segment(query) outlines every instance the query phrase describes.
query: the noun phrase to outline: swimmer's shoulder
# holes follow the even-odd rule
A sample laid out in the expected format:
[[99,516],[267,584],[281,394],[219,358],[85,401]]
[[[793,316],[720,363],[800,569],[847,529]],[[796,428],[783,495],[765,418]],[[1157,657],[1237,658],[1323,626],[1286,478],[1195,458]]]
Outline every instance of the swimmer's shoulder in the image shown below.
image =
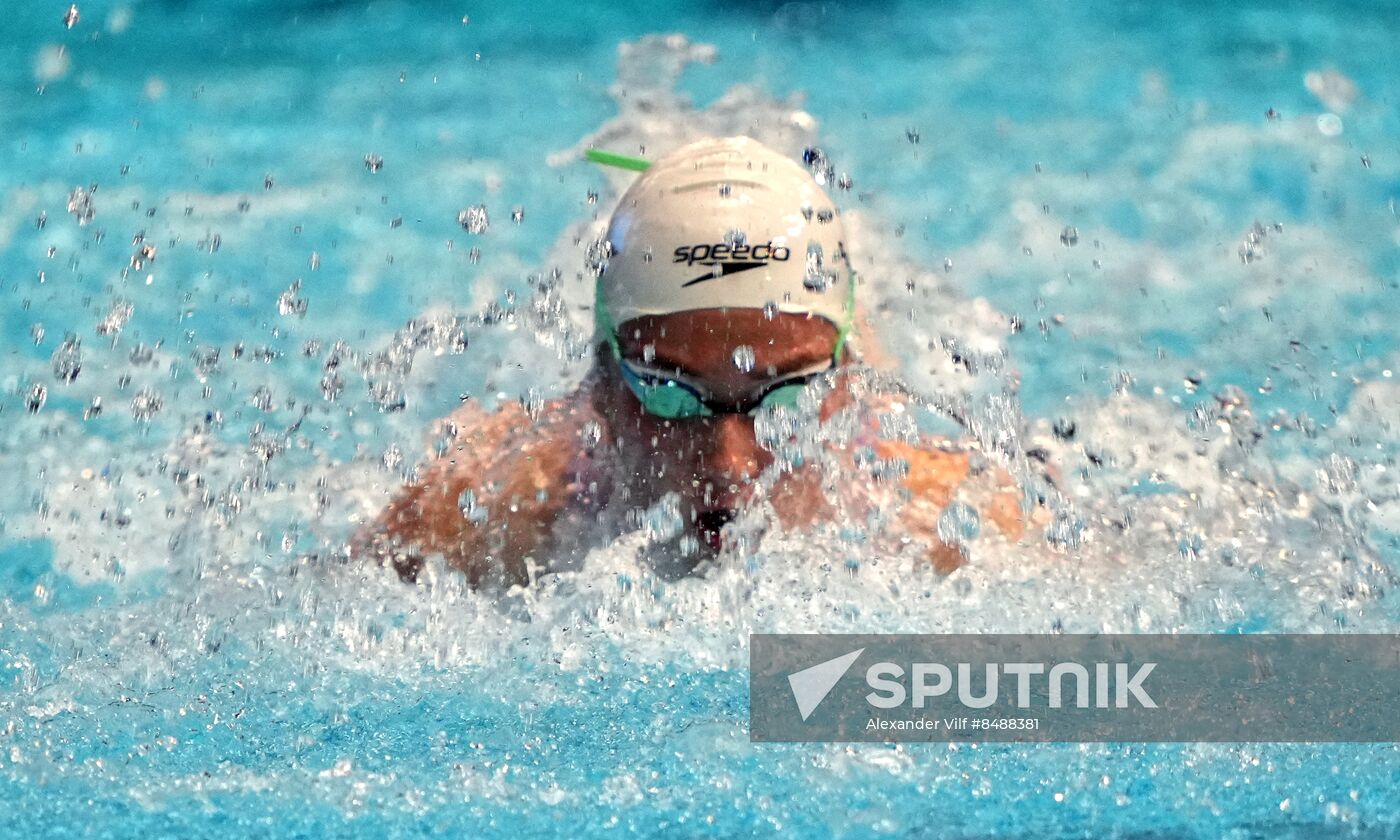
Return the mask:
[[415,578],[425,556],[438,554],[475,584],[494,578],[514,584],[526,580],[525,560],[543,549],[562,510],[575,501],[580,459],[587,445],[592,409],[585,392],[577,391],[534,408],[512,401],[490,408],[468,403],[436,423],[429,438],[437,442],[416,478],[402,487],[373,524],[355,539],[362,553],[394,567],[404,578]]
[[871,443],[871,449],[890,471],[901,476],[899,483],[909,494],[915,516],[924,507],[929,518],[954,504],[966,504],[975,510],[1001,534],[1014,541],[1022,539],[1046,519],[1043,500],[1036,500],[997,457],[989,453],[976,438],[910,434],[898,438],[876,437]]

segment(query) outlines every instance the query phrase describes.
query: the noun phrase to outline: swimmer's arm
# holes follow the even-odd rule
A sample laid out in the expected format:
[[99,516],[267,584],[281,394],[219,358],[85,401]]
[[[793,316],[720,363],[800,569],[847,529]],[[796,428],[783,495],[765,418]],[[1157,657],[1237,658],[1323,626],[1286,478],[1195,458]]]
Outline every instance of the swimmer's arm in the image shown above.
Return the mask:
[[537,427],[518,404],[510,404],[490,414],[473,407],[461,410],[446,420],[458,429],[452,447],[425,468],[418,480],[404,487],[367,531],[357,539],[360,552],[394,568],[404,579],[414,580],[426,557],[440,554],[450,566],[462,572],[473,585],[529,583],[528,559],[540,553],[550,536],[553,521],[566,501],[567,468],[575,453],[576,437],[560,427],[559,418],[567,415],[561,400],[549,406]]
[[938,571],[946,573],[955,570],[964,560],[959,549],[944,542],[937,535],[938,516],[959,496],[959,490],[971,481],[976,481],[981,491],[973,500],[983,522],[988,523],[1010,540],[1017,541],[1026,535],[1028,524],[1021,508],[1021,494],[1015,482],[1006,471],[995,465],[988,465],[973,475],[973,453],[945,451],[930,445],[918,445],[897,441],[882,440],[875,445],[876,455],[885,460],[897,460],[907,464],[908,470],[900,482],[910,494],[909,518],[918,530],[926,532],[931,544],[930,560]]

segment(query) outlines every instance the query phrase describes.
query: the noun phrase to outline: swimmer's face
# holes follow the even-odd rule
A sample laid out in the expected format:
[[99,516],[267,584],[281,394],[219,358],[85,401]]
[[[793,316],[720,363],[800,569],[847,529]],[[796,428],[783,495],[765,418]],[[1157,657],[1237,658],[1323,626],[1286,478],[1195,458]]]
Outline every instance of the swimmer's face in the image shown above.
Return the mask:
[[[713,406],[750,407],[772,384],[830,366],[838,329],[826,319],[782,312],[771,318],[757,309],[709,309],[633,319],[618,329],[622,358],[640,368],[667,372],[699,387]],[[736,513],[750,493],[752,481],[771,463],[772,457],[756,440],[753,416],[746,413],[718,413],[712,416],[666,419],[647,412],[633,391],[625,384],[615,364],[602,392],[602,408],[621,446],[619,450],[631,484],[633,505],[647,506],[671,491],[681,496],[681,510],[702,545],[719,548],[719,529]],[[735,363],[736,349],[752,348],[753,365]]]

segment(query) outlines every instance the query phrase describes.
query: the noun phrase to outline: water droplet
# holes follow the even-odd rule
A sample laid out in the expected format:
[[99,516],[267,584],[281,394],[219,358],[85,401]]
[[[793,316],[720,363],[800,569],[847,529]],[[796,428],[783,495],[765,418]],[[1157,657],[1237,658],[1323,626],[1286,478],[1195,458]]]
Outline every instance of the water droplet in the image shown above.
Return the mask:
[[905,129],[906,138],[910,144],[919,144],[921,139],[921,133],[918,128],[910,127]]
[[311,271],[315,271],[319,270],[321,263],[321,258],[318,252],[312,252],[312,253],[309,259],[309,267]]
[[92,192],[79,186],[74,188],[70,193],[67,206],[68,212],[72,214],[81,226],[91,222],[95,216],[95,210],[93,203]]
[[537,422],[542,415],[545,403],[544,397],[538,389],[534,387],[530,387],[525,394],[520,396],[519,401],[522,407],[531,421]]
[[951,272],[953,268],[953,262],[951,258],[945,258],[943,263],[943,267],[946,273]]
[[42,409],[47,399],[47,389],[42,383],[34,383],[28,391],[25,399],[26,407],[30,413],[36,413]]
[[1270,120],[1275,120],[1280,119],[1281,115],[1279,111],[1272,107],[1271,107],[1266,110],[1266,118]]
[[1072,247],[1078,244],[1079,236],[1077,229],[1073,226],[1066,226],[1060,234],[1060,242],[1067,247]]
[[482,205],[472,205],[462,210],[458,217],[459,224],[468,232],[475,235],[483,234],[489,227],[489,220],[486,207]]
[[937,531],[940,539],[946,544],[955,545],[968,542],[976,538],[980,532],[980,516],[974,508],[967,504],[955,501],[947,507],[940,516],[937,525]]
[[834,169],[821,149],[817,147],[807,147],[803,150],[802,157],[803,163],[819,185],[824,185],[831,181],[834,175]]
[[721,183],[718,188],[718,195],[722,198],[726,198],[731,195],[732,189],[731,185],[727,183]]
[[824,256],[822,246],[818,243],[812,242],[808,244],[806,263],[806,269],[803,282],[806,289],[816,292],[825,292],[834,280],[834,275],[824,268]]
[[377,154],[370,153],[365,155],[364,160],[364,165],[367,170],[372,173],[378,173],[383,165],[383,158]]
[[1364,154],[1360,156],[1360,160],[1364,168],[1369,169],[1371,168],[1371,160],[1368,154]]
[[122,331],[132,315],[134,310],[133,305],[125,301],[119,300],[114,302],[108,313],[96,327],[96,331],[99,335],[110,336],[115,340],[116,336]]
[[51,356],[51,362],[54,375],[60,382],[73,382],[79,375],[82,364],[80,341],[76,336],[69,334]]
[[251,405],[261,411],[266,412],[271,410],[273,405],[273,397],[269,388],[265,386],[259,386],[254,392],[250,400]]
[[300,280],[295,280],[289,287],[280,294],[277,303],[279,314],[284,316],[294,314],[303,318],[307,312],[308,300],[299,296]]
[[1084,541],[1085,523],[1068,510],[1061,509],[1056,511],[1051,522],[1045,529],[1044,536],[1047,544],[1054,550],[1062,552],[1078,548]]
[[846,173],[842,173],[837,182],[838,188],[844,191],[848,191],[853,187],[853,182],[850,176]]
[[381,456],[381,461],[387,471],[395,471],[402,465],[404,458],[401,448],[395,443],[390,443]]
[[131,409],[133,418],[138,422],[148,422],[163,408],[163,400],[159,393],[150,388],[143,388],[132,398]]
[[72,4],[63,17],[63,22],[66,28],[71,30],[80,20],[80,14],[77,4]]
[[511,218],[512,222],[517,225],[522,224],[524,217],[524,210],[522,206],[516,206],[512,209]]
[[152,262],[156,259],[157,251],[156,247],[151,244],[147,243],[142,245],[138,252],[132,256],[130,264],[133,270],[142,270],[147,264]]
[[1343,122],[1338,115],[1331,113],[1325,113],[1317,117],[1316,124],[1319,132],[1325,136],[1332,137],[1341,135],[1344,129]]
[[613,248],[611,242],[603,238],[599,238],[590,243],[585,253],[585,266],[592,278],[596,279],[606,270],[613,252]]
[[656,348],[654,343],[649,343],[644,345],[642,353],[643,361],[648,364],[654,362],[656,354]]
[[1268,234],[1268,230],[1256,220],[1245,236],[1237,252],[1242,264],[1249,264],[1262,258],[1265,254],[1263,243]]
[[340,374],[334,370],[329,370],[322,378],[320,382],[320,387],[323,395],[323,399],[327,401],[333,401],[338,398],[344,387],[344,381]]
[[732,248],[735,247],[741,247],[747,244],[747,235],[743,230],[735,228],[728,231],[723,237],[723,241]]
[[463,517],[472,522],[478,524],[484,523],[488,518],[488,513],[484,506],[478,503],[475,492],[470,489],[465,489],[459,496],[458,505]]
[[392,413],[404,410],[406,406],[406,400],[401,383],[394,380],[380,380],[369,383],[369,393],[371,399],[381,413]]
[[779,312],[779,308],[776,302],[769,301],[764,305],[762,310],[765,318],[770,321],[776,318]]
[[751,346],[745,345],[740,345],[733,350],[732,359],[735,366],[738,370],[744,373],[748,373],[752,371],[755,365],[756,359],[755,351]]
[[269,173],[264,175],[264,186],[265,190],[271,190],[275,184],[274,176]]

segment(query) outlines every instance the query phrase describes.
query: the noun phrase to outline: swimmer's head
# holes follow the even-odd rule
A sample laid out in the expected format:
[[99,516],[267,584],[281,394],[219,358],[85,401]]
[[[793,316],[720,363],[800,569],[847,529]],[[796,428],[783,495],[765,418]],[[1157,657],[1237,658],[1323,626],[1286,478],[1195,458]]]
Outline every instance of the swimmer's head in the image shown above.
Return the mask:
[[824,190],[801,165],[746,136],[703,140],[687,145],[650,165],[624,195],[610,221],[606,239],[611,251],[596,289],[595,322],[598,337],[618,353],[618,328],[638,318],[712,309],[756,309],[768,314],[789,313],[828,320],[836,331],[835,357],[840,356],[853,320],[854,286],[840,213]]
[[[595,311],[598,340],[612,348],[593,399],[616,437],[630,442],[620,448],[634,503],[648,505],[668,496],[676,497],[698,543],[718,550],[725,526],[750,499],[754,480],[774,462],[773,452],[758,440],[755,419],[767,411],[796,406],[806,387],[842,364],[853,316],[854,280],[847,257],[841,218],[831,199],[802,166],[750,139],[739,137],[695,142],[651,164],[622,198],[606,234],[612,251],[598,282]],[[816,480],[813,472],[787,476],[787,485]],[[830,394],[821,405],[822,418],[837,407]],[[784,496],[775,492],[769,498],[776,506]]]

